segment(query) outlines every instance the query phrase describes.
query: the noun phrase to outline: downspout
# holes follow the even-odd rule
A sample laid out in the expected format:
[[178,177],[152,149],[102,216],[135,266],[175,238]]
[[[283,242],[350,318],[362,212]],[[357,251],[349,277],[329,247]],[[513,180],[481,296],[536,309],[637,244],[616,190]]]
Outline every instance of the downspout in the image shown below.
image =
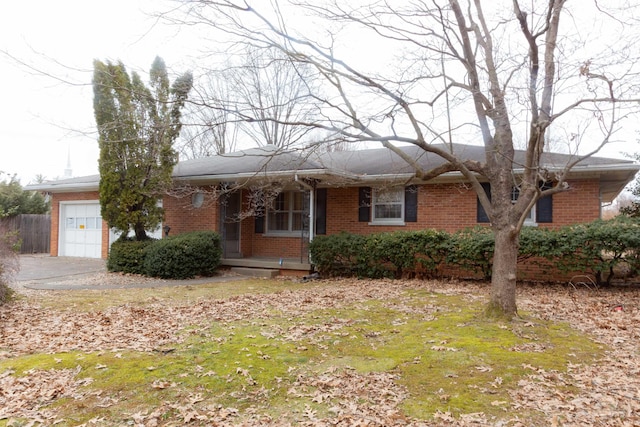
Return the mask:
[[601,220],[603,217],[603,201],[602,192],[602,188],[599,184],[599,219]]

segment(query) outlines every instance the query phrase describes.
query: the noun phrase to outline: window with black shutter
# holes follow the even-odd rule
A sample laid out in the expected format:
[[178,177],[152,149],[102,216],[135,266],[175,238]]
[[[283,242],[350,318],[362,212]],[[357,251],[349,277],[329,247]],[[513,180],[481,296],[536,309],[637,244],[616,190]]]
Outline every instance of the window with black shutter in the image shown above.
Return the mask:
[[406,187],[396,187],[377,189],[373,189],[370,187],[359,187],[359,203],[358,218],[359,222],[369,222],[373,224],[390,225],[401,225],[407,222],[417,222],[418,214],[418,187],[413,185]]
[[[528,214],[525,224],[545,223],[549,223],[553,222],[552,216],[553,206],[553,200],[552,196],[546,196],[539,199],[533,209]],[[477,200],[477,223],[486,223],[490,222],[487,214],[480,202],[478,197]],[[481,183],[490,201],[491,199],[491,189],[489,183]],[[514,186],[512,193],[512,202],[515,202],[519,196],[519,189]],[[550,183],[542,184],[541,189],[544,190],[551,188],[552,184]]]

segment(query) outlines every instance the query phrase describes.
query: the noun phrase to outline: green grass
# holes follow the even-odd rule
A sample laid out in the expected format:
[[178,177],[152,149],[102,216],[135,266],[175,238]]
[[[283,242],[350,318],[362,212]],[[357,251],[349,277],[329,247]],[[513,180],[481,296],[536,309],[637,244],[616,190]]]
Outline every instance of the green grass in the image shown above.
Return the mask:
[[[297,317],[275,314],[269,320],[225,322],[213,322],[203,330],[183,332],[189,336],[184,343],[160,352],[145,353],[125,352],[38,354],[0,361],[0,373],[11,367],[19,376],[31,369],[57,369],[81,367],[80,377],[90,377],[94,381],[84,389],[96,392],[83,399],[61,399],[53,405],[70,426],[99,416],[120,424],[136,411],[150,411],[166,402],[179,401],[198,393],[202,400],[198,404],[257,410],[277,418],[293,418],[306,406],[314,408],[318,415],[330,416],[331,399],[321,402],[313,401],[308,395],[298,396],[288,392],[299,376],[313,377],[332,369],[348,369],[363,374],[374,372],[392,372],[398,376],[398,382],[409,393],[401,408],[406,416],[428,420],[438,411],[460,414],[482,412],[498,420],[504,417],[511,389],[530,372],[528,366],[562,372],[569,363],[591,363],[602,354],[602,348],[566,324],[523,318],[510,322],[491,320],[483,317],[483,303],[470,301],[461,296],[447,296],[412,289],[396,300],[371,300],[338,309],[315,311]],[[214,288],[205,286],[195,291],[199,297],[221,298]],[[270,287],[259,289],[264,292],[281,290],[291,284],[267,281]],[[101,300],[94,295],[85,303],[92,306],[115,303]],[[117,403],[102,409],[96,404],[107,396]],[[172,298],[187,291],[166,290],[162,298]],[[248,281],[241,290],[245,292],[257,292]],[[75,297],[76,305],[88,297],[80,293]]]

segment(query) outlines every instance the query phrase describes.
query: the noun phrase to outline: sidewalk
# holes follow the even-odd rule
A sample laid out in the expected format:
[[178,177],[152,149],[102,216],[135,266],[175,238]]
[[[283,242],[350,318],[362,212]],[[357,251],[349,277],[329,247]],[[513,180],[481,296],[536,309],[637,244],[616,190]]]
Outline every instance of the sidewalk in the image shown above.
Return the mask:
[[243,279],[243,276],[237,275],[224,274],[211,277],[182,280],[171,280],[113,273],[108,273],[106,269],[106,261],[101,259],[66,257],[52,257],[47,254],[20,255],[20,270],[16,277],[17,287],[38,290],[122,289],[129,288],[145,288],[192,285],[233,281]]

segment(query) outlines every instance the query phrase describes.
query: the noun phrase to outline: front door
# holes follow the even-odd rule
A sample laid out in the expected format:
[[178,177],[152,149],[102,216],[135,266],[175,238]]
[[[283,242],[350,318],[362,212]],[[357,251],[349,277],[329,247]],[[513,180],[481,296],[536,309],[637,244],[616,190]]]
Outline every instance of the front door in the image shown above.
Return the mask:
[[224,258],[237,258],[241,257],[240,244],[240,235],[241,225],[240,221],[241,215],[241,192],[237,191],[226,196],[222,201],[221,206],[222,220],[221,229],[222,233],[223,255]]

